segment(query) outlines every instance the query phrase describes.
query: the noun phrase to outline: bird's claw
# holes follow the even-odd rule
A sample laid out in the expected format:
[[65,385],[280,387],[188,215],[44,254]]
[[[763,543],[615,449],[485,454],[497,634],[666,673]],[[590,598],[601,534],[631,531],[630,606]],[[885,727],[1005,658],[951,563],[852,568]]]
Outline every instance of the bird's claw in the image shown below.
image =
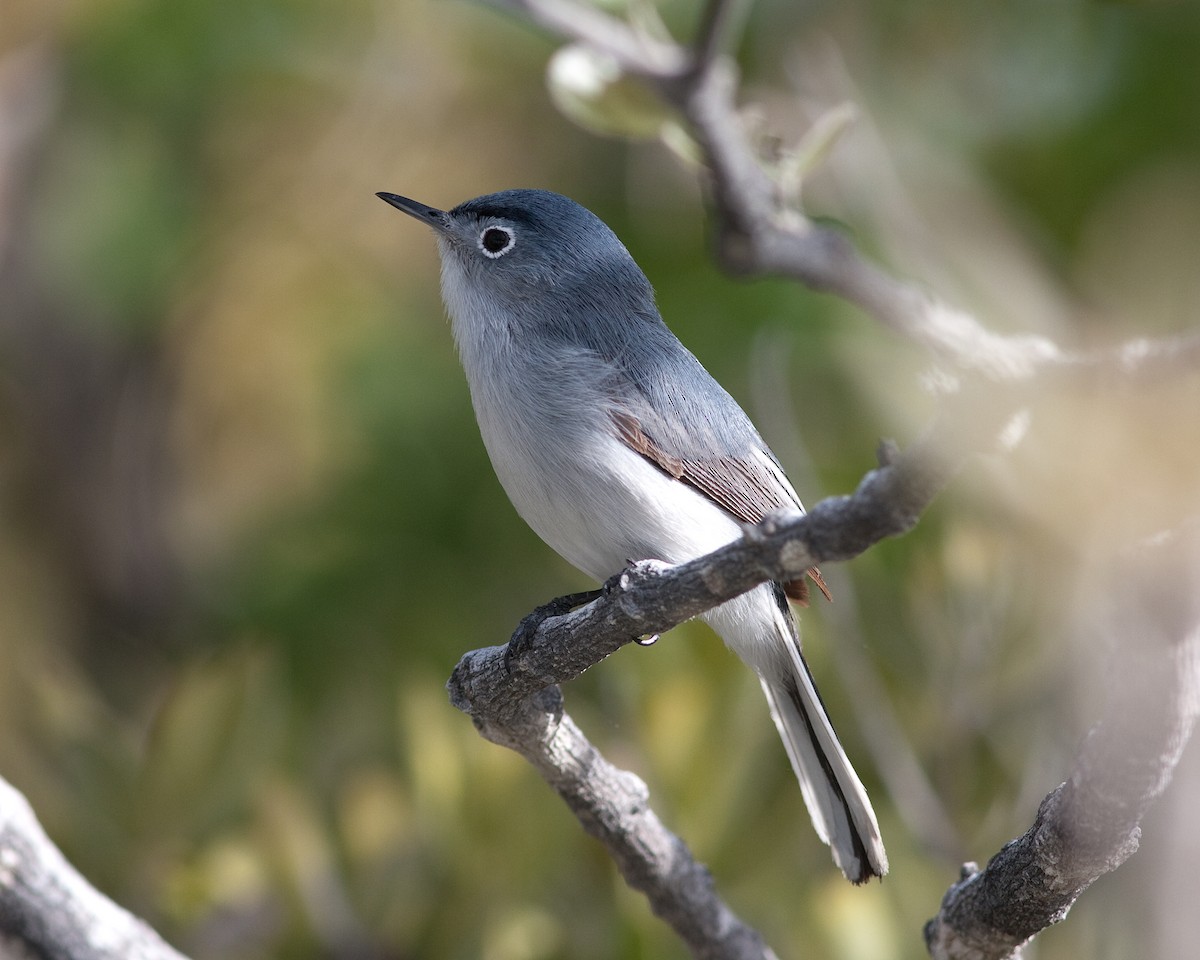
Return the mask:
[[504,666],[506,674],[511,675],[514,661],[531,649],[538,629],[545,620],[565,614],[600,597],[603,590],[594,590],[560,596],[540,605],[522,619],[514,631],[506,647],[504,654]]

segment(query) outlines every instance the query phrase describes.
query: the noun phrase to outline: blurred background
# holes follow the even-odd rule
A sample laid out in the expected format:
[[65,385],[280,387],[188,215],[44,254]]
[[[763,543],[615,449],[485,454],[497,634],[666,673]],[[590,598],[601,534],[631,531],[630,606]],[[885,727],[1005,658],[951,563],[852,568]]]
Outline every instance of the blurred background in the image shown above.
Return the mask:
[[[506,503],[481,446],[440,302],[433,239],[372,195],[387,189],[442,207],[507,186],[541,186],[574,196],[614,226],[653,281],[667,322],[753,415],[808,502],[853,489],[883,435],[909,442],[935,409],[928,359],[842,303],[784,282],[728,280],[710,262],[701,179],[656,139],[599,138],[557,112],[545,77],[557,42],[487,5],[450,0],[5,0],[0,15],[0,773],[27,794],[54,839],[88,878],[195,958],[682,958],[686,953],[522,760],[481,740],[442,688],[464,650],[499,643],[536,603],[590,585],[533,537]],[[686,625],[652,648],[628,648],[566,689],[567,707],[610,757],[646,778],[657,810],[711,868],[723,893],[784,957],[921,958],[921,929],[964,859],[983,860],[1027,826],[1097,717],[1109,647],[1072,625],[1074,604],[1093,604],[1078,558],[1195,511],[1195,443],[1142,430],[1134,453],[1114,425],[1130,409],[1147,422],[1195,423],[1196,383],[1099,407],[1091,397],[1064,406],[1013,458],[975,462],[910,534],[826,574],[836,598],[803,616],[808,654],[847,748],[876,802],[893,868],[884,884],[850,888],[814,835],[756,682],[703,626]],[[790,145],[827,111],[852,102],[858,118],[803,185],[807,211],[839,222],[872,257],[1004,330],[1037,330],[1075,347],[1188,329],[1200,300],[1200,7],[1188,3],[763,2],[752,7],[738,54],[763,133]],[[1191,956],[1199,935],[1189,863],[1200,773],[1194,751],[1146,822],[1141,853],[1086,894],[1066,923],[1039,938],[1036,958]],[[698,5],[665,0],[659,12],[679,37],[690,35]],[[1080,468],[1095,454],[1144,465],[1139,477]]]

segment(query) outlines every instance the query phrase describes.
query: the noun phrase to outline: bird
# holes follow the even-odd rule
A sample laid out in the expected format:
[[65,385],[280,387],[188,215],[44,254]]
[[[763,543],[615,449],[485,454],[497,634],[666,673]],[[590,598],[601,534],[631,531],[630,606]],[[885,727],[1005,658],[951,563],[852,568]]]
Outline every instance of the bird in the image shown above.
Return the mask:
[[[440,255],[442,292],[482,439],[500,483],[519,515],[547,545],[584,574],[603,582],[637,559],[681,564],[734,541],[771,511],[804,511],[781,465],[744,411],[668,328],[658,309],[651,283],[613,231],[595,214],[566,196],[540,189],[511,189],[476,197],[445,211],[387,191],[376,196],[434,230]],[[844,875],[855,884],[886,874],[889,865],[870,798],[839,741],[802,652],[798,627],[788,600],[807,606],[809,586],[803,577],[790,583],[766,583],[701,615],[733,651],[756,672],[815,829]],[[828,597],[818,569],[807,576]]]

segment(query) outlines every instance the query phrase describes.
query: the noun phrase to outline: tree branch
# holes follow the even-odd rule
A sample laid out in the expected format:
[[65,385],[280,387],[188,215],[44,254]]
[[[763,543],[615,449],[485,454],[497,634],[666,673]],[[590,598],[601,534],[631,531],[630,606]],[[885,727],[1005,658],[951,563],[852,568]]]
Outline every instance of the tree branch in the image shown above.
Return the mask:
[[655,912],[672,926],[698,958],[774,957],[757,932],[744,925],[717,895],[706,868],[696,863],[684,842],[668,830],[648,806],[646,786],[635,776],[612,766],[593,747],[563,710],[558,684],[570,680],[640,635],[660,633],[768,580],[793,580],[816,563],[852,558],[884,538],[906,532],[953,475],[967,452],[949,458],[933,452],[946,442],[948,429],[931,433],[903,455],[887,445],[880,448],[881,467],[866,475],[853,495],[825,499],[805,515],[774,516],[747,530],[744,538],[702,558],[674,567],[651,561],[639,562],[607,582],[600,598],[575,611],[541,621],[507,674],[504,646],[471,651],[458,662],[447,685],[452,703],[470,716],[483,736],[524,756],[567,803],[586,831],[602,842],[629,884],[645,894]]
[[470,714],[484,735],[501,743],[510,738],[502,731],[524,712],[526,701],[549,686],[570,681],[638,636],[664,632],[769,580],[784,581],[800,578],[808,568],[821,563],[852,559],[883,539],[906,533],[970,454],[966,447],[948,453],[950,425],[930,432],[903,454],[886,444],[880,448],[881,467],[866,474],[854,494],[827,498],[804,514],[777,514],[746,530],[743,538],[705,556],[674,567],[655,561],[640,561],[609,580],[598,599],[572,612],[542,620],[520,654],[511,659],[511,675],[506,670],[503,646],[474,651],[462,657],[449,682],[454,704]]
[[34,955],[49,960],[186,960],[144,923],[97,891],[71,866],[46,835],[23,795],[0,777],[0,955],[5,946],[17,942]]
[[642,78],[683,115],[704,156],[716,210],[716,249],[725,268],[738,275],[776,275],[795,279],[816,290],[833,293],[862,308],[884,326],[932,351],[938,357],[1000,381],[1028,377],[1037,365],[1061,359],[1061,351],[1049,340],[1034,335],[1004,336],[993,333],[968,314],[945,305],[917,285],[897,280],[863,258],[844,234],[815,224],[800,212],[782,205],[778,188],[748,138],[736,105],[737,71],[729,57],[720,54],[732,16],[730,3],[714,0],[708,4],[697,42],[690,48],[651,41],[629,25],[590,6],[561,0],[492,0],[496,5],[522,13],[548,30],[611,56],[628,73]]
[[645,894],[654,912],[672,926],[697,957],[707,960],[775,960],[775,955],[754,929],[744,924],[717,894],[709,871],[695,860],[684,841],[667,829],[648,804],[648,789],[640,778],[609,763],[563,710],[560,688],[552,685],[528,698],[506,704],[503,718],[483,714],[472,696],[500,693],[503,649],[496,647],[466,654],[456,668],[449,684],[452,703],[472,716],[484,737],[520,753],[564,800],[586,831],[603,844],[629,885]]
[[[999,960],[1019,954],[1022,945],[1043,928],[1064,919],[1075,901],[1096,879],[1118,867],[1138,849],[1141,818],[1167,786],[1200,713],[1200,606],[1194,589],[1200,575],[1200,537],[1178,537],[1125,558],[1104,578],[1089,578],[1089,596],[1121,598],[1119,603],[1101,603],[1088,634],[1089,647],[1105,640],[1113,652],[1104,715],[1084,741],[1069,779],[1045,797],[1029,830],[997,853],[982,872],[973,864],[964,865],[962,878],[945,895],[939,913],[925,927],[925,941],[934,960]],[[1136,588],[1131,599],[1128,581],[1134,570]]]
[[695,39],[691,46],[691,56],[687,73],[697,77],[708,71],[719,59],[727,54],[727,47],[731,44],[743,17],[750,5],[749,0],[713,0],[704,6]]
[[1106,350],[1074,354],[1039,334],[1002,335],[988,329],[968,312],[948,305],[923,286],[896,278],[863,257],[844,232],[818,224],[783,202],[778,186],[749,139],[736,102],[738,71],[723,51],[740,5],[736,0],[709,0],[695,41],[690,47],[653,40],[614,16],[573,0],[490,0],[494,4],[519,13],[553,33],[610,55],[630,76],[640,77],[681,113],[704,158],[715,209],[715,244],[718,257],[728,272],[743,276],[772,275],[796,280],[812,289],[837,295],[859,307],[886,328],[928,350],[936,358],[961,371],[1000,382],[1028,380],[1040,371],[1109,371],[1130,377],[1140,371],[1200,367],[1200,335],[1156,342],[1141,339]]

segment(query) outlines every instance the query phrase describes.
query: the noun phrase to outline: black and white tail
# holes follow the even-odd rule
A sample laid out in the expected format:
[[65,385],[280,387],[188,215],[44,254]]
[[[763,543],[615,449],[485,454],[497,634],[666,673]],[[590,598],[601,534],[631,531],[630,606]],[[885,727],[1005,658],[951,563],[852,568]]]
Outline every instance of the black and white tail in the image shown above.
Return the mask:
[[838,740],[794,635],[788,644],[792,671],[781,676],[760,677],[768,700],[772,717],[780,733],[817,833],[831,848],[834,861],[850,881],[857,884],[887,873],[888,864],[877,821],[868,796]]

